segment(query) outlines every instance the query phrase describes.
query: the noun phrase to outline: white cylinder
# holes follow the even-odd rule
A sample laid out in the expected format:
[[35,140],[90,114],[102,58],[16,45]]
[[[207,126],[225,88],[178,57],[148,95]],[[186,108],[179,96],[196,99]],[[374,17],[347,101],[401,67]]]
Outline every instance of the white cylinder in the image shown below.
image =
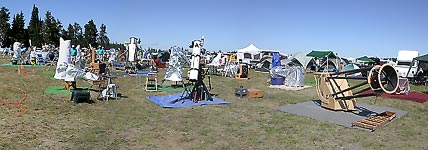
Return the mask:
[[128,57],[128,61],[133,62],[135,61],[136,47],[137,49],[136,44],[129,44]]
[[191,62],[189,78],[191,80],[197,80],[198,78],[199,65],[200,59],[201,45],[200,41],[194,41],[193,45],[193,49]]
[[14,42],[13,47],[13,58],[16,59],[21,59],[21,43],[17,42]]
[[57,64],[56,72],[54,76],[55,79],[65,79],[66,77],[66,73],[67,65],[71,63],[71,59],[70,52],[69,53],[71,46],[71,40],[64,40],[61,38],[60,37],[60,41],[59,54]]

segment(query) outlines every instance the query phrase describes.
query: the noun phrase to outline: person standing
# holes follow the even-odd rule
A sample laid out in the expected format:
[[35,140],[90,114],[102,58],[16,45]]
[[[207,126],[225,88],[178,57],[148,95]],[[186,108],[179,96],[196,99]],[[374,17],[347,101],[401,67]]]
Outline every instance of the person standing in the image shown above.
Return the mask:
[[31,63],[31,65],[36,65],[36,61],[37,55],[35,51],[35,49],[30,49],[30,56],[29,54],[30,58],[31,59],[29,59]]
[[71,60],[74,65],[75,65],[76,58],[77,54],[77,50],[76,50],[74,45],[73,44],[70,50]]
[[104,51],[101,46],[98,46],[97,54],[99,61],[103,61],[103,53]]

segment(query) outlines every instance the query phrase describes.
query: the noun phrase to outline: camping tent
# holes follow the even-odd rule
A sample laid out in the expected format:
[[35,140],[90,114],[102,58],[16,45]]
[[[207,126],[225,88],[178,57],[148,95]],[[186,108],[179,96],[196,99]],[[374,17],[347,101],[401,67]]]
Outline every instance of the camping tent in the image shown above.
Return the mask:
[[255,72],[256,70],[256,72],[269,73],[271,66],[271,60],[267,59],[264,60],[260,62],[261,63],[256,64]]
[[360,57],[356,59],[358,62],[369,63],[374,63],[375,61],[371,59],[366,56],[362,56],[364,57]]
[[[345,66],[344,66],[342,70],[340,71],[347,71],[359,69],[361,68],[354,64],[349,64]],[[361,72],[357,72],[359,73],[355,73],[348,76],[361,76],[362,75]]]
[[314,50],[312,51],[305,56],[320,58],[326,58],[324,57],[330,58],[334,58],[337,56],[331,51],[316,51]]
[[307,56],[302,52],[298,52],[294,54],[293,54],[291,58],[290,56],[289,62],[288,60],[286,64],[288,64],[292,62],[295,63],[297,63],[303,66],[304,69],[308,67],[309,64],[313,58]]
[[326,69],[324,69],[324,71],[328,70],[329,62],[329,58],[330,60],[336,68],[338,67],[337,60],[335,61],[337,62],[331,61],[331,59],[335,59],[338,57],[331,51],[327,50],[323,51],[314,50],[312,51],[305,56],[307,56],[317,58],[326,58]]
[[416,62],[414,61],[418,61],[419,62],[417,70],[419,70],[419,67],[423,72],[424,74],[428,75],[428,54],[423,55],[418,57],[413,58],[412,64],[411,64],[409,69],[407,73],[407,77],[410,72],[412,67]]

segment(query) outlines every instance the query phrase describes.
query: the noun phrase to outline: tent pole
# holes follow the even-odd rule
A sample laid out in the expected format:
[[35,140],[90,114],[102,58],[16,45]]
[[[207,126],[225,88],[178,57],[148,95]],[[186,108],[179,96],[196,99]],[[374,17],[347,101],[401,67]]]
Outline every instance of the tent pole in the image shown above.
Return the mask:
[[413,58],[412,62],[406,75],[407,78],[409,74],[411,70],[411,69],[413,66],[415,62],[415,59]]
[[325,69],[323,70],[327,70],[326,72],[328,72],[328,63],[329,60],[327,55],[327,64]]

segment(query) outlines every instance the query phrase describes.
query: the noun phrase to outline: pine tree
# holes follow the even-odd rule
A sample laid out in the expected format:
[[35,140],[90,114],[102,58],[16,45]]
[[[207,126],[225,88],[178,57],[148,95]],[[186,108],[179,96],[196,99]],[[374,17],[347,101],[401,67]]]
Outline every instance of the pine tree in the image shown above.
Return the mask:
[[15,16],[12,22],[12,26],[10,34],[12,42],[19,42],[24,43],[25,46],[29,46],[28,43],[28,39],[26,39],[27,34],[25,28],[24,29],[25,21],[24,16],[22,12],[21,12],[16,15]]
[[61,37],[65,40],[71,40],[71,36],[69,32],[67,31],[69,30],[61,29],[60,37]]
[[95,25],[93,20],[91,19],[88,23],[84,25],[85,30],[84,33],[84,38],[86,42],[86,44],[90,44],[93,47],[97,46],[97,30],[96,25]]
[[73,44],[76,44],[77,43],[77,39],[76,41],[75,37],[74,33],[75,35],[74,29],[72,24],[69,24],[66,31],[68,35],[68,36]]
[[32,15],[29,23],[28,30],[29,38],[31,41],[33,46],[41,47],[43,43],[43,39],[41,31],[42,27],[42,22],[39,17],[38,15],[39,11],[36,5],[33,5]]
[[100,27],[100,30],[97,41],[99,45],[104,46],[102,47],[107,47],[109,44],[109,39],[107,35],[106,29],[106,25],[102,24]]
[[87,45],[84,38],[82,28],[79,24],[75,22],[73,25],[74,33],[74,38],[73,36],[72,40],[75,40],[76,45],[80,45],[83,46]]
[[0,47],[5,47],[10,46],[11,43],[9,39],[9,33],[8,35],[10,28],[9,20],[10,18],[10,14],[8,9],[4,7],[3,6],[0,10]]
[[45,19],[43,23],[42,30],[43,28],[42,33],[43,39],[45,40],[46,44],[53,44],[57,46],[59,46],[59,40],[61,33],[62,26],[61,22],[53,17],[50,11],[46,11],[48,12],[45,15]]

